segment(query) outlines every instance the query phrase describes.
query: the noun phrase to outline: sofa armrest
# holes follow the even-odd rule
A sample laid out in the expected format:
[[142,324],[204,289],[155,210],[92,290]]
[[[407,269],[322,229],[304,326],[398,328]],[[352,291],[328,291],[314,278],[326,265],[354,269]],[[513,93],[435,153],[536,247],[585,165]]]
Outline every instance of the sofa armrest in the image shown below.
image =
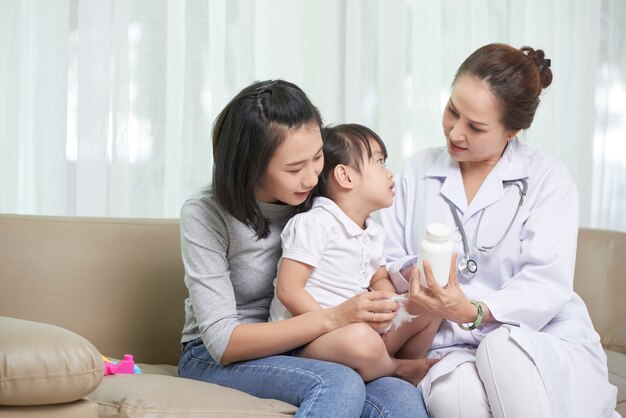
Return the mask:
[[589,311],[594,327],[601,337],[604,348],[626,353],[626,305],[623,300],[623,296],[626,292],[626,278],[624,273],[626,269],[626,233],[614,231],[581,228],[579,232],[574,285],[575,290],[585,302]]
[[0,405],[40,405],[70,402],[83,398],[94,390],[103,378],[103,360],[98,350],[86,339],[66,329],[47,324],[0,316]]

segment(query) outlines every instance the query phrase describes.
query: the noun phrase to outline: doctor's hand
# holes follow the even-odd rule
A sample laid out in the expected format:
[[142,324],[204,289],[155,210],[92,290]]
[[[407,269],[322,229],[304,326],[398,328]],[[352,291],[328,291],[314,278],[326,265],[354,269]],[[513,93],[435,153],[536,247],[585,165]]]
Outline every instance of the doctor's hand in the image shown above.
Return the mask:
[[418,305],[433,313],[453,322],[460,323],[471,323],[476,319],[477,313],[477,309],[471,302],[461,289],[457,278],[456,267],[457,254],[453,254],[451,261],[450,273],[448,282],[444,287],[440,287],[434,278],[430,264],[426,259],[424,262],[424,271],[426,276],[425,280],[428,287],[421,287],[419,278],[420,274],[419,270],[416,265],[412,270],[409,285],[409,292],[408,294],[410,302]]

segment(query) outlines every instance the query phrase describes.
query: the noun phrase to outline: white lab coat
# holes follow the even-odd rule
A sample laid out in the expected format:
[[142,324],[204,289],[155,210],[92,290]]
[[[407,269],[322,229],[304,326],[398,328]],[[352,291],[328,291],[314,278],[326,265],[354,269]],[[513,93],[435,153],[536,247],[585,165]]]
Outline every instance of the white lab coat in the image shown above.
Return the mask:
[[[609,384],[606,358],[583,301],[573,290],[573,282],[578,224],[578,197],[576,188],[564,165],[554,158],[535,151],[517,139],[513,139],[496,165],[484,181],[476,195],[468,206],[458,163],[450,158],[445,147],[429,149],[414,155],[396,181],[396,197],[392,207],[382,211],[381,216],[386,232],[386,247],[390,275],[399,292],[406,291],[408,283],[399,273],[401,266],[414,259],[428,224],[435,222],[447,224],[453,229],[453,247],[460,257],[463,253],[462,241],[447,200],[456,206],[467,236],[471,257],[479,264],[475,279],[467,280],[458,275],[461,288],[470,299],[480,300],[488,306],[495,318],[511,328],[511,336],[533,359],[545,384],[555,417],[611,417],[615,408],[617,388]],[[430,356],[444,357],[419,384],[427,397],[432,381],[454,370],[461,363],[475,361],[475,349],[485,335],[499,325],[488,324],[473,331],[464,331],[455,324],[444,321],[435,338]],[[526,178],[528,185],[527,195],[507,235],[496,248],[486,253],[476,250],[474,238],[480,214],[484,211],[478,237],[478,244],[493,245],[501,237],[511,221],[519,200],[518,188],[512,185],[504,187],[502,181]]]

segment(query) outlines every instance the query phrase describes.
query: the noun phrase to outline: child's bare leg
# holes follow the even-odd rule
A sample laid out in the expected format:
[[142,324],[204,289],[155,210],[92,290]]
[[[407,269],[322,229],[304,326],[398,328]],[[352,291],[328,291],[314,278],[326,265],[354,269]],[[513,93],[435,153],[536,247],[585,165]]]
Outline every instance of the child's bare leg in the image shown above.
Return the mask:
[[439,328],[441,322],[441,318],[432,318],[429,324],[417,334],[413,336],[397,351],[395,357],[403,359],[424,358],[430,349],[434,338]]
[[420,358],[418,359],[394,359],[397,363],[397,370],[395,376],[403,379],[416,386],[428,372],[433,365],[439,361],[439,359],[427,358]]
[[423,377],[430,367],[432,362],[424,359],[414,360],[401,360],[395,359],[390,356],[380,335],[367,324],[352,324],[321,336],[306,346],[301,355],[304,357],[336,362],[353,368],[360,374],[364,381],[369,381],[384,376],[396,376],[414,383]]
[[396,368],[386,350],[384,343],[378,333],[366,324],[352,324],[330,332],[321,336],[307,345],[301,353],[302,357],[331,361],[349,366],[357,371],[366,382],[382,376],[392,376]]
[[423,310],[418,313],[418,317],[409,322],[404,324],[399,328],[395,329],[384,335],[384,340],[389,354],[399,359],[411,359],[424,358],[431,346],[432,342],[441,322],[441,318]]

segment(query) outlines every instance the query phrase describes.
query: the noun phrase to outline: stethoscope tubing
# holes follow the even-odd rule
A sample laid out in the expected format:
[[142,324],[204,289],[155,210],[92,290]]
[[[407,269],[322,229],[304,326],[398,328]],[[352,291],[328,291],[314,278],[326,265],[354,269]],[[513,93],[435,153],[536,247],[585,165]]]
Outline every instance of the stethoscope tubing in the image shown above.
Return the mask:
[[[455,207],[451,200],[447,200],[456,225],[461,235],[463,246],[464,254],[458,262],[457,267],[459,274],[466,279],[472,279],[474,278],[478,268],[477,262],[470,257],[470,252],[469,245],[465,230]],[[528,188],[528,184],[526,178],[514,180],[507,180],[503,181],[503,186],[511,184],[518,187],[520,195],[520,199],[514,214],[505,231],[498,241],[494,245],[486,246],[477,244],[478,234],[485,209],[483,209],[480,215],[474,236],[474,242],[476,249],[482,252],[487,252],[497,247],[507,235],[513,224],[524,201]]]

